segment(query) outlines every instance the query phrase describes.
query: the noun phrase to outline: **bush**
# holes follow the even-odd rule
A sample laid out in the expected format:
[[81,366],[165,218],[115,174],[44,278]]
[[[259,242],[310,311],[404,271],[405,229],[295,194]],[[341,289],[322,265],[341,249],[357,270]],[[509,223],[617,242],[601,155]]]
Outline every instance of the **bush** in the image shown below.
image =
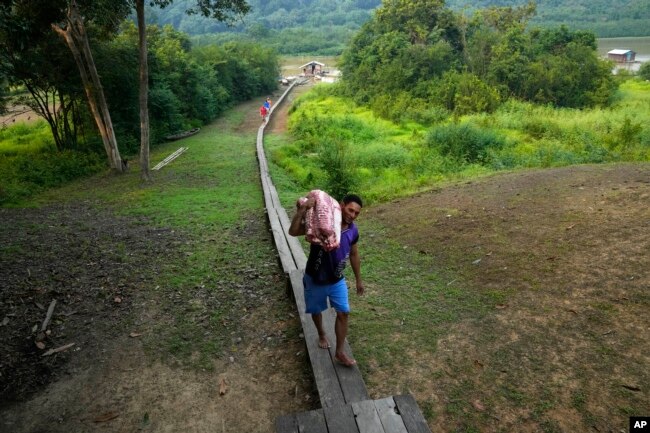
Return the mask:
[[0,156],[0,205],[10,203],[16,203],[21,200],[49,188],[59,186],[71,180],[93,174],[106,168],[103,155],[66,150],[59,152],[49,152],[22,154],[12,157]]
[[498,108],[501,102],[498,91],[473,74],[464,72],[448,71],[438,82],[438,86],[434,88],[435,99],[441,102],[444,107],[458,115],[464,115],[473,113],[488,112],[492,112]]
[[638,73],[639,77],[645,80],[650,80],[650,61],[645,61],[641,66]]
[[536,139],[557,137],[561,135],[561,128],[554,122],[548,119],[536,117],[528,117],[523,120],[522,130],[532,137]]
[[426,141],[430,147],[438,149],[441,154],[452,158],[460,162],[475,163],[487,163],[489,159],[489,150],[496,150],[503,147],[506,140],[493,131],[480,128],[470,123],[452,124],[439,126],[434,128],[427,134]]
[[338,200],[342,199],[345,195],[356,190],[358,183],[354,168],[354,164],[349,157],[348,146],[342,140],[324,140],[321,145],[319,150],[318,163],[320,167],[325,173],[326,178],[324,190]]

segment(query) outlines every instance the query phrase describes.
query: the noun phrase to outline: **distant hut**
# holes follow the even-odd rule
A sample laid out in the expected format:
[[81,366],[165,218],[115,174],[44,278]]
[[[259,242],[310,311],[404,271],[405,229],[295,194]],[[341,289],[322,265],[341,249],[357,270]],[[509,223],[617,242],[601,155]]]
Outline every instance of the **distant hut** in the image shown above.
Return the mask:
[[300,67],[304,74],[307,75],[314,75],[321,74],[325,65],[324,64],[314,60],[312,60],[312,61],[305,64]]
[[634,51],[626,49],[615,49],[608,52],[608,59],[612,60],[618,63],[627,63],[634,62],[636,54]]

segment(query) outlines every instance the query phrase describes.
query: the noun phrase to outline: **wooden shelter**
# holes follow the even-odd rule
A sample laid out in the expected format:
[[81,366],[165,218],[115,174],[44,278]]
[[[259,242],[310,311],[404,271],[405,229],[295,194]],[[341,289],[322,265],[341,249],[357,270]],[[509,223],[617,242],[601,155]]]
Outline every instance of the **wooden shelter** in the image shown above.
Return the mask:
[[319,62],[314,60],[311,61],[305,64],[300,67],[303,72],[305,76],[310,75],[315,75],[320,74],[322,73],[325,66],[325,64]]
[[627,49],[615,49],[608,52],[608,59],[613,60],[618,63],[625,63],[634,62],[636,54],[634,51]]

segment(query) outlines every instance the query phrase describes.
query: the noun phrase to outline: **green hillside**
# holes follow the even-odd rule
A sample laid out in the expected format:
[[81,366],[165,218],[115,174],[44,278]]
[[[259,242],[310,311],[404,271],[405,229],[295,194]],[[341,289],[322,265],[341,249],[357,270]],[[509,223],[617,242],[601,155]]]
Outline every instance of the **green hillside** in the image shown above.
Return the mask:
[[[203,17],[197,14],[189,15],[184,12],[192,6],[193,0],[177,0],[165,9],[149,9],[149,22],[162,25],[169,24],[182,31],[196,37],[198,42],[220,42],[241,37],[259,41],[265,41],[282,53],[298,53],[317,52],[321,54],[337,54],[380,4],[379,0],[248,0],[252,8],[251,13],[229,26]],[[650,18],[650,4],[644,0],[538,0],[537,13],[531,24],[546,27],[565,24],[574,29],[591,30],[599,37],[647,36],[647,22]],[[454,11],[464,11],[468,15],[479,9],[491,7],[514,7],[526,4],[529,0],[448,0],[445,4]]]

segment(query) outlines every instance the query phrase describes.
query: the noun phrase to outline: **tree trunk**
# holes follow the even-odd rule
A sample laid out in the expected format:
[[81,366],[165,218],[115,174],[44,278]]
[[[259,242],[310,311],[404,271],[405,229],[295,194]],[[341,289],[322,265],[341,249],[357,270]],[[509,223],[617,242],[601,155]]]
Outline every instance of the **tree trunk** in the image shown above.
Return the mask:
[[149,151],[150,146],[149,139],[148,89],[148,69],[146,28],[144,6],[144,0],[136,0],[136,5],[139,39],[139,79],[140,77],[139,90],[140,120],[141,136],[140,157],[141,179],[147,181],[151,180],[149,169],[150,158]]
[[70,3],[68,10],[67,21],[64,29],[53,24],[52,28],[63,37],[71,51],[79,70],[90,108],[99,130],[111,168],[122,173],[124,169],[115,137],[108,107],[94,61],[83,21],[78,12],[75,0]]

